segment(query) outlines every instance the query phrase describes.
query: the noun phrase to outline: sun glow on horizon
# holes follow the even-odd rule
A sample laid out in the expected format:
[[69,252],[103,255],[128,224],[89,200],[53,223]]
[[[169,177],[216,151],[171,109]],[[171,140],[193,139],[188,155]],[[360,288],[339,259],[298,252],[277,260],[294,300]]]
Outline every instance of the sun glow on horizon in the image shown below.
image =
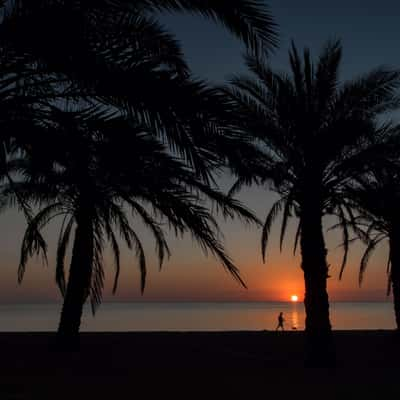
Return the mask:
[[296,295],[291,295],[291,301],[293,302],[297,302],[298,300],[298,296]]

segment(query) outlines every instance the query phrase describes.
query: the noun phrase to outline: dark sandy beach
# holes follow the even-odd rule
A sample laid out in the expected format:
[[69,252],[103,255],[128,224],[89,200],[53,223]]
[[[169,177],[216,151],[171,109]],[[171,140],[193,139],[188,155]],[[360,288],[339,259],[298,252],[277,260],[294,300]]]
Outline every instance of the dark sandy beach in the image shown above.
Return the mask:
[[81,351],[62,353],[52,349],[53,334],[41,333],[0,333],[1,353],[1,368],[0,399],[98,399],[159,398],[159,390],[162,398],[214,398],[214,396],[251,398],[305,398],[335,399],[350,396],[356,399],[378,399],[385,395],[400,395],[400,338],[390,331],[336,331],[334,335],[337,349],[338,367],[334,369],[316,370],[303,368],[303,332],[234,332],[212,333],[83,333],[81,339]]

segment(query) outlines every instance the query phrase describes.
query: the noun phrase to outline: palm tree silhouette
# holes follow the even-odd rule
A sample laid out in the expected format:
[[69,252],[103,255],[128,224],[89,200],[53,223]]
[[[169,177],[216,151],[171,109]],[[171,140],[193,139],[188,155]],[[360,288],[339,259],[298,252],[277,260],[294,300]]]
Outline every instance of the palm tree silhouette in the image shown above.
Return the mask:
[[[61,87],[69,89],[63,94],[72,98],[85,98],[90,101],[120,108],[141,123],[151,124],[154,132],[189,161],[202,175],[207,175],[208,166],[204,164],[204,156],[212,154],[208,148],[199,151],[200,144],[209,143],[209,135],[215,135],[218,121],[215,117],[216,111],[220,109],[219,98],[210,105],[210,98],[216,98],[215,92],[202,82],[188,79],[190,72],[183,58],[179,42],[150,15],[162,10],[172,12],[195,12],[220,22],[243,40],[250,49],[271,49],[276,43],[275,25],[268,10],[261,2],[247,1],[208,3],[197,1],[103,1],[98,2],[41,0],[34,3],[23,0],[17,0],[0,25],[0,43],[7,48],[13,49],[21,54],[28,54],[49,73],[59,78]],[[207,142],[203,137],[208,135]]]
[[[31,202],[36,196],[41,206],[48,204],[30,223],[23,244],[20,271],[21,280],[28,255],[46,247],[39,232],[48,219],[60,212],[73,216],[64,228],[59,249],[61,256],[74,221],[76,227],[69,283],[63,286],[62,273],[57,274],[60,287],[65,291],[65,302],[59,331],[74,334],[78,331],[83,302],[90,293],[93,307],[97,304],[102,283],[102,273],[97,255],[101,253],[100,231],[112,223],[102,214],[98,214],[101,208],[90,193],[98,193],[98,200],[112,205],[116,201],[129,203],[135,196],[130,192],[114,197],[108,191],[120,177],[121,171],[108,174],[106,169],[100,174],[98,155],[100,150],[96,144],[94,153],[89,153],[95,141],[85,140],[85,118],[69,119],[55,106],[65,101],[107,108],[109,112],[125,117],[124,132],[130,127],[134,136],[137,127],[158,138],[178,160],[174,174],[165,175],[166,190],[161,197],[158,184],[152,187],[158,194],[152,198],[161,214],[180,232],[191,231],[204,247],[211,249],[229,270],[240,280],[237,270],[226,255],[216,235],[217,227],[207,208],[198,204],[198,192],[217,202],[227,216],[236,211],[246,214],[244,209],[211,187],[211,169],[220,166],[224,161],[217,151],[225,132],[219,121],[221,115],[227,116],[222,96],[203,82],[192,80],[178,42],[149,13],[165,7],[168,2],[135,2],[134,7],[127,2],[41,1],[35,3],[19,0],[6,13],[0,25],[0,42],[6,49],[31,58],[33,65],[40,66],[42,75],[56,79],[52,86],[55,100],[43,105],[43,124],[52,131],[54,137],[34,135],[20,145],[27,156],[34,150],[41,155],[33,157],[28,166],[44,168],[43,176],[19,185],[19,189]],[[267,48],[274,43],[273,25],[269,15],[260,4],[244,1],[232,7],[206,6],[194,2],[195,10],[222,21],[251,47]],[[68,138],[82,147],[79,153],[68,152],[70,159],[63,156],[64,150],[70,148],[67,143]],[[135,167],[140,171],[142,165],[134,165],[124,176],[126,188],[136,174]],[[79,165],[84,171],[96,159],[93,175],[78,174],[74,166]],[[129,246],[135,246],[140,254],[140,246],[126,231],[122,236]],[[44,115],[49,109],[58,115],[64,123],[56,122]],[[79,260],[86,266],[81,273],[72,273]],[[186,181],[175,177],[179,170],[186,170]],[[168,9],[188,10],[188,3],[182,3],[183,7],[173,7],[172,2]],[[155,151],[150,163],[158,166],[156,158],[162,153]],[[107,232],[112,246],[117,250],[113,236]],[[94,275],[88,266],[91,259],[96,270]],[[93,240],[98,242],[94,248],[84,244]],[[160,236],[159,249],[166,249]],[[169,182],[173,182],[173,192],[168,192]],[[82,182],[73,181],[74,172]],[[103,179],[111,175],[115,181]],[[60,128],[60,135],[55,131],[54,126]],[[155,234],[157,225],[150,225]],[[163,177],[161,168],[156,176]],[[83,124],[81,130],[77,125],[78,121]],[[256,25],[266,21],[265,27]],[[270,42],[260,44],[269,37]],[[98,219],[100,225],[93,226]],[[40,146],[47,152],[39,151]]]
[[[117,231],[129,248],[135,250],[138,257],[141,274],[141,290],[145,287],[146,267],[145,254],[138,234],[133,228],[126,213],[130,211],[134,217],[139,217],[150,230],[155,238],[160,265],[169,251],[162,227],[155,217],[160,217],[178,234],[190,233],[205,251],[210,251],[237,280],[244,285],[235,266],[221,245],[218,226],[205,201],[215,205],[225,217],[239,216],[248,222],[258,221],[250,211],[234,200],[199,180],[194,172],[181,160],[175,157],[143,127],[134,124],[128,119],[95,109],[68,112],[53,107],[48,122],[49,128],[48,133],[42,137],[42,144],[36,136],[21,163],[20,172],[25,174],[25,180],[18,186],[19,193],[39,206],[43,206],[38,214],[30,220],[22,245],[19,278],[22,279],[28,257],[41,251],[46,255],[46,246],[38,234],[53,218],[62,217],[63,221],[57,248],[56,280],[64,297],[64,302],[58,332],[68,343],[74,344],[78,335],[84,302],[90,297],[93,313],[100,303],[104,276],[102,255],[106,242],[110,243],[115,257],[116,272],[114,286],[114,293],[117,288],[120,264],[120,246],[117,240]],[[64,258],[74,225],[73,245],[68,284],[64,275]],[[52,151],[51,159],[46,154],[50,144]],[[148,211],[149,206],[154,210],[153,214]]]
[[389,168],[385,167],[360,177],[346,190],[349,198],[349,206],[355,209],[358,214],[349,219],[349,225],[353,227],[356,234],[366,245],[366,249],[361,259],[359,274],[359,282],[361,286],[370,257],[379,243],[387,240],[389,247],[387,267],[388,280],[387,295],[392,289],[396,323],[398,332],[400,328],[400,233],[399,229],[400,215],[398,204],[400,200],[400,187],[399,183],[400,173],[398,168]]
[[291,75],[274,71],[253,56],[247,56],[247,66],[257,77],[237,76],[231,79],[232,86],[224,89],[226,94],[237,104],[237,122],[253,139],[256,144],[255,155],[248,162],[248,168],[243,167],[243,173],[233,191],[239,188],[241,183],[251,182],[251,170],[253,170],[253,181],[267,183],[272,190],[279,194],[280,198],[271,208],[264,224],[261,242],[264,262],[271,225],[279,214],[283,213],[280,240],[281,249],[289,217],[299,217],[295,246],[300,242],[302,260],[301,267],[304,272],[307,349],[308,364],[313,365],[323,365],[334,363],[334,348],[332,340],[327,287],[328,268],[322,220],[324,215],[335,213],[341,217],[346,210],[342,192],[344,185],[366,167],[374,159],[374,138],[378,129],[376,118],[383,112],[399,106],[394,93],[400,82],[400,74],[396,71],[380,68],[349,82],[339,85],[338,70],[342,55],[342,48],[339,40],[326,44],[315,66],[312,62],[309,50],[305,49],[302,61],[294,44],[289,52]]

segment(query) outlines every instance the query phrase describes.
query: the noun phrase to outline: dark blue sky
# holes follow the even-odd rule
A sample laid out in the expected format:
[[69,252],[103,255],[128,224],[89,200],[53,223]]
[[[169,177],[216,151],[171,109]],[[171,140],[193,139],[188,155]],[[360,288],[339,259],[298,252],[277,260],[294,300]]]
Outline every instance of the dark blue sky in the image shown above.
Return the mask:
[[[335,1],[319,0],[271,0],[267,2],[279,26],[280,34],[280,48],[271,59],[271,64],[276,67],[285,69],[287,65],[287,50],[292,38],[299,47],[309,46],[315,56],[325,41],[330,38],[342,38],[344,48],[343,75],[346,79],[381,64],[400,66],[400,1],[392,0],[339,0]],[[183,42],[187,58],[196,74],[221,83],[229,74],[244,71],[241,55],[244,49],[239,42],[218,26],[199,17],[181,16],[167,16],[162,19],[166,25],[174,31]]]

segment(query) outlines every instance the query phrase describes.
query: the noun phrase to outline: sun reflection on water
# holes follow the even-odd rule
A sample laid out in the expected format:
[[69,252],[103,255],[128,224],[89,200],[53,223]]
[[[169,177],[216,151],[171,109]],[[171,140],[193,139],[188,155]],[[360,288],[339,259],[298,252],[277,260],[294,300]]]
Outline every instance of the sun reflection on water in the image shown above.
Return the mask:
[[295,302],[292,303],[291,318],[291,329],[293,330],[297,330],[299,327],[299,314],[297,308],[297,303]]

